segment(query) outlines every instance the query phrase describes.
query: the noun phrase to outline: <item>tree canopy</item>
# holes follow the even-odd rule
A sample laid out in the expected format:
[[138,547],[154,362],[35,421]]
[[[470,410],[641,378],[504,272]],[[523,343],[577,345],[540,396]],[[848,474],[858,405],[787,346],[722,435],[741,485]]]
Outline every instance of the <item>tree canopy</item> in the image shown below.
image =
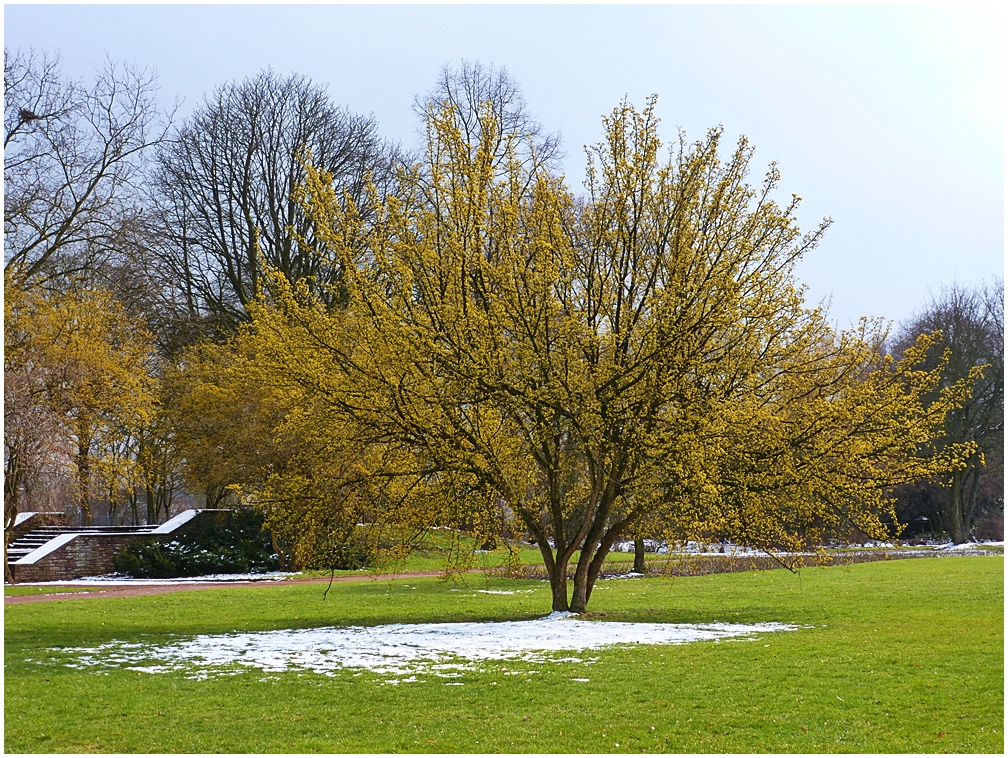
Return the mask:
[[379,136],[374,118],[357,115],[333,102],[325,88],[300,75],[283,76],[267,69],[258,75],[218,87],[159,149],[149,185],[155,210],[152,222],[158,232],[161,264],[166,270],[165,280],[176,290],[180,317],[206,323],[226,335],[247,318],[246,307],[256,296],[259,286],[258,257],[294,281],[309,279],[329,285],[339,281],[340,271],[324,250],[295,199],[295,187],[303,181],[303,161],[308,158],[327,171],[338,192],[347,194],[363,212],[367,182],[387,190],[398,151]]
[[148,524],[167,516],[177,491],[216,505],[239,502],[260,508],[280,558],[302,567],[349,567],[391,545],[400,556],[428,529],[448,526],[456,547],[534,542],[551,577],[554,610],[584,611],[608,552],[625,539],[728,540],[760,548],[789,566],[796,552],[852,529],[877,537],[900,533],[892,488],[925,480],[950,484],[962,534],[969,530],[982,469],[1003,435],[1003,359],[989,345],[1004,328],[992,296],[935,306],[899,335],[897,356],[886,353],[886,328],[875,320],[838,332],[821,309],[807,307],[794,267],[818,245],[831,220],[800,230],[798,197],[783,194],[774,163],[760,177],[747,139],[726,146],[722,129],[662,145],[654,97],[640,111],[625,101],[603,120],[603,138],[588,148],[585,193],[575,193],[558,173],[560,140],[533,118],[517,84],[505,69],[474,63],[444,69],[432,90],[415,101],[424,143],[413,155],[381,139],[374,118],[354,115],[305,77],[267,72],[217,88],[176,130],[155,109],[156,80],[147,72],[108,63],[90,87],[60,77],[56,57],[5,55],[5,535],[21,507],[54,477],[89,522],[93,500],[107,501],[110,524],[124,498],[137,524],[140,492],[145,494]]
[[12,53],[5,48],[4,233],[5,279],[21,286],[33,279],[82,274],[119,248],[138,219],[137,185],[143,177],[144,153],[165,138],[171,118],[158,112],[156,80],[151,72],[107,61],[90,85],[62,77],[58,56]]
[[973,451],[959,466],[944,472],[936,480],[942,491],[935,494],[942,503],[943,520],[955,543],[964,543],[972,528],[981,490],[988,489],[987,499],[1003,502],[1004,380],[1003,281],[973,287],[954,285],[944,288],[904,325],[896,336],[892,350],[898,354],[915,343],[921,334],[935,334],[939,336],[929,350],[923,366],[930,369],[940,369],[942,379],[930,396],[935,397],[941,389],[965,381],[970,384],[970,395],[964,402],[949,411],[934,444],[940,448],[949,445],[971,445]]
[[[327,422],[340,440],[341,471],[327,472],[349,494],[367,491],[376,511],[413,524],[462,524],[497,533],[526,529],[540,548],[553,586],[553,609],[583,611],[607,552],[645,514],[657,515],[670,534],[709,538],[728,537],[772,551],[794,548],[807,532],[846,520],[880,536],[892,511],[882,489],[947,464],[960,448],[946,448],[945,459],[918,456],[964,388],[956,384],[925,408],[920,395],[935,388],[939,373],[916,370],[931,339],[927,336],[898,363],[884,356],[877,324],[836,335],[818,310],[806,308],[793,276],[794,263],[817,243],[828,222],[803,235],[795,224],[796,197],[781,207],[773,199],[780,176],[773,165],[758,186],[748,181],[752,151],[745,139],[722,161],[720,129],[691,145],[681,138],[663,161],[653,98],[641,112],[623,102],[605,121],[605,139],[589,151],[587,196],[579,200],[551,173],[518,157],[523,134],[504,133],[491,108],[482,109],[476,145],[451,102],[428,108],[425,158],[399,179],[400,190],[369,220],[335,192],[326,172],[309,167],[303,200],[317,233],[345,264],[345,306],[334,308],[308,288],[274,275],[270,302],[253,310],[254,331],[268,372],[303,391],[313,429]],[[503,177],[497,169],[501,143],[510,159]],[[574,562],[573,596],[568,598],[568,565]]]

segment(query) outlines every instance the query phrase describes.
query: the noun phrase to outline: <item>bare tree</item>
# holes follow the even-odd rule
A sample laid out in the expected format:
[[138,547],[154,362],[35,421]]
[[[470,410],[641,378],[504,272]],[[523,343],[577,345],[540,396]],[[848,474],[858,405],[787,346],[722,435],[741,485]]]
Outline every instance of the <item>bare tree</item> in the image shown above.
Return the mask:
[[88,271],[121,240],[124,228],[132,223],[138,212],[135,189],[145,151],[165,136],[170,120],[158,110],[156,78],[150,71],[107,61],[90,86],[61,77],[58,55],[11,53],[5,49],[4,229],[5,278],[21,287],[33,280]]
[[423,97],[415,100],[414,111],[424,119],[430,111],[446,108],[453,114],[465,143],[473,153],[481,143],[481,137],[487,125],[493,124],[494,134],[490,144],[496,170],[504,172],[509,155],[509,147],[513,147],[517,158],[531,174],[541,168],[554,168],[561,157],[561,135],[557,132],[549,132],[529,113],[527,103],[518,84],[505,67],[464,61],[456,68],[445,65],[434,88]]
[[56,411],[46,400],[44,386],[45,377],[41,368],[27,362],[17,367],[5,366],[4,377],[4,520],[5,580],[10,581],[11,577],[7,560],[7,549],[18,514],[33,503],[47,486],[61,478],[68,483],[70,465],[69,442]]
[[940,331],[943,339],[929,353],[927,368],[936,366],[945,350],[949,351],[950,359],[943,373],[942,389],[967,376],[972,367],[985,366],[983,377],[975,383],[972,396],[962,407],[949,413],[945,423],[945,435],[939,445],[968,442],[976,443],[976,451],[964,468],[957,470],[941,483],[943,492],[915,492],[918,499],[931,499],[942,504],[941,518],[956,544],[965,542],[973,526],[977,511],[978,496],[985,490],[985,479],[1002,477],[1004,417],[1004,318],[1003,279],[988,284],[972,287],[954,284],[944,288],[901,328],[894,343],[894,352],[899,353],[914,342],[919,334]]
[[283,76],[267,70],[252,78],[219,87],[160,150],[152,182],[167,282],[175,282],[174,300],[189,323],[212,324],[225,332],[246,318],[246,307],[260,290],[259,256],[292,281],[310,279],[322,289],[339,282],[341,268],[320,245],[297,200],[295,191],[304,178],[303,161],[309,160],[329,173],[338,191],[362,210],[366,209],[369,182],[386,191],[393,181],[397,149],[380,138],[374,117],[356,115],[333,103],[326,90],[302,75]]

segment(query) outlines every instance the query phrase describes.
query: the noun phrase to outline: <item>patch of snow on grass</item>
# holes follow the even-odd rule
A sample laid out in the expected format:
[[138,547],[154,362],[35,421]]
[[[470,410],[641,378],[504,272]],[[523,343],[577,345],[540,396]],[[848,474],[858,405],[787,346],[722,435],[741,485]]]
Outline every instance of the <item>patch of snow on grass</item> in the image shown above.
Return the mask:
[[398,624],[369,627],[330,627],[196,636],[162,644],[111,641],[96,647],[51,650],[74,658],[65,664],[74,668],[120,666],[149,673],[180,671],[192,678],[239,673],[235,666],[256,668],[264,672],[310,671],[331,676],[342,669],[362,669],[395,676],[447,673],[473,669],[488,661],[519,660],[527,662],[583,662],[580,658],[550,654],[597,649],[617,645],[650,644],[680,644],[792,630],[798,627],[779,623],[739,624],[722,623],[688,624],[593,622],[569,618],[573,614],[556,612],[547,617],[531,621],[418,624]]
[[949,543],[939,548],[941,550],[945,552],[956,553],[963,553],[970,554],[987,552],[983,550],[984,545],[977,543],[967,542],[965,543],[957,544]]
[[643,578],[646,575],[632,571],[630,572],[609,577],[608,579],[616,580],[637,579]]
[[133,586],[182,584],[212,582],[280,581],[298,575],[298,573],[275,571],[271,572],[236,574],[216,574],[188,577],[166,578],[157,579],[151,578],[134,578],[115,574],[95,576],[69,580],[38,582],[25,582],[20,584],[26,586],[67,585],[82,586]]
[[535,592],[532,590],[488,590],[482,589],[476,591],[476,593],[494,595],[510,595]]

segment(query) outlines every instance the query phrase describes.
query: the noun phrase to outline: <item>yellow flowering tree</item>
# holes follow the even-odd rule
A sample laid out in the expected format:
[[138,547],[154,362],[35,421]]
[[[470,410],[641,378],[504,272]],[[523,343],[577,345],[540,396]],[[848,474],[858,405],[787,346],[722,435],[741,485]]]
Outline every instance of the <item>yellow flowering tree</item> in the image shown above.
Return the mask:
[[[299,399],[296,385],[283,381],[283,375],[275,372],[267,381],[245,328],[241,328],[226,344],[200,343],[185,351],[166,377],[167,416],[175,447],[180,458],[183,482],[190,491],[204,494],[207,509],[246,504],[250,499],[260,506],[264,502],[261,493],[270,476],[283,469],[288,455],[280,438],[280,425],[297,407]],[[270,529],[282,567],[287,569],[288,544],[273,525]]]
[[955,451],[920,457],[962,387],[951,388],[926,409],[919,400],[938,375],[915,370],[929,338],[897,364],[882,356],[877,325],[836,335],[818,310],[806,308],[792,272],[797,260],[816,245],[828,222],[803,235],[795,224],[796,197],[782,207],[773,200],[779,177],[775,167],[755,186],[748,181],[752,150],[745,139],[722,161],[719,129],[692,145],[680,139],[663,161],[653,98],[641,112],[624,103],[605,119],[605,140],[589,151],[587,196],[575,199],[560,179],[520,158],[522,134],[502,134],[489,106],[473,145],[452,107],[429,106],[425,158],[400,178],[401,194],[384,202],[367,222],[333,189],[326,173],[310,169],[301,199],[327,252],[344,273],[338,298],[320,299],[308,288],[273,276],[269,302],[253,309],[253,337],[264,374],[297,386],[309,411],[303,422],[336,448],[315,458],[330,462],[326,481],[402,527],[467,526],[479,535],[526,529],[538,545],[551,578],[554,610],[584,611],[605,556],[646,515],[676,537],[723,537],[771,550],[787,551],[808,531],[847,521],[881,536],[887,509],[884,487],[955,463]]
[[121,447],[122,440],[149,421],[154,383],[149,371],[154,352],[150,336],[107,291],[92,287],[71,288],[61,293],[22,288],[8,278],[4,292],[9,304],[5,311],[5,372],[34,376],[32,398],[25,400],[27,407],[46,408],[72,446],[81,516],[86,524],[92,518],[91,497],[97,463],[109,451]]

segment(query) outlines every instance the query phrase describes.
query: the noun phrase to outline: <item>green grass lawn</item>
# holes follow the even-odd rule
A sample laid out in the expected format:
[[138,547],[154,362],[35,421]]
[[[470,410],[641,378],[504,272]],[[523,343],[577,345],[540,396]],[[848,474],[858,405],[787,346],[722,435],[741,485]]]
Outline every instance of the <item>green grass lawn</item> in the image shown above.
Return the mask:
[[4,596],[11,596],[72,593],[88,592],[94,588],[71,585],[64,586],[50,585],[36,586],[38,585],[4,585]]
[[549,591],[544,582],[494,580],[492,588],[534,590],[514,595],[479,594],[485,580],[471,576],[464,585],[428,579],[335,583],[324,601],[320,585],[269,585],[128,598],[72,599],[5,607],[5,751],[10,752],[384,752],[553,752],[1003,752],[1004,743],[1003,557],[959,557],[892,561],[802,571],[799,577],[782,571],[668,579],[602,581],[591,600],[589,618],[654,622],[775,621],[812,626],[748,641],[612,648],[593,653],[595,663],[506,664],[522,675],[502,676],[493,664],[463,676],[461,688],[432,677],[395,686],[383,684],[389,676],[345,671],[331,677],[302,672],[265,675],[259,669],[198,682],[182,675],[72,669],[48,660],[47,648],[96,644],[112,640],[166,640],[170,635],[357,624],[534,618],[548,611]]

